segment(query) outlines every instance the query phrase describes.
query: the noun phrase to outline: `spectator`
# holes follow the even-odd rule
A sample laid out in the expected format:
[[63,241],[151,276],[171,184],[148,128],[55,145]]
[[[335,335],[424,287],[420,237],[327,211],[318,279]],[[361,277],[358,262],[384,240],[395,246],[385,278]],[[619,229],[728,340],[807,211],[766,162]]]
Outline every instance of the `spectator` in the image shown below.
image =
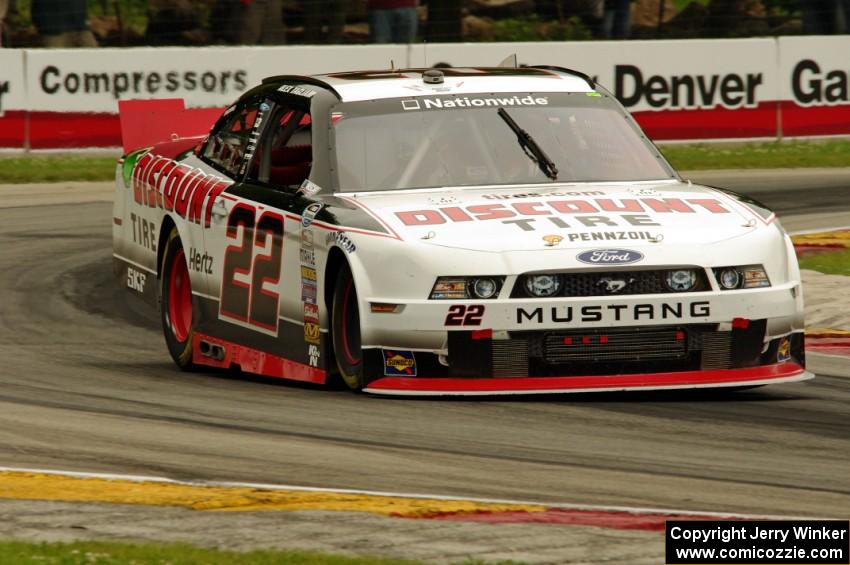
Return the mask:
[[148,11],[148,25],[145,33],[148,45],[201,45],[209,42],[208,34],[203,28],[202,21],[195,3],[189,0],[150,0]]
[[368,0],[368,14],[371,39],[373,43],[411,43],[416,39],[418,25],[417,0]]
[[238,0],[238,16],[235,21],[238,28],[237,35],[237,43],[244,45],[279,45],[285,43],[285,30],[283,20],[283,0]]
[[801,3],[803,15],[803,30],[805,34],[814,35],[850,33],[850,0],[808,0]]
[[850,33],[850,0],[835,0],[835,16],[836,26],[835,33],[844,34]]
[[624,39],[630,37],[631,25],[631,0],[605,0],[605,5],[602,25],[603,37],[610,38]]
[[[304,3],[305,25],[305,34],[304,39],[307,44],[316,44],[320,43],[331,44],[339,44],[342,40],[349,0],[308,0]],[[325,34],[323,28],[327,22],[327,33]]]
[[97,47],[97,42],[89,27],[87,7],[87,0],[32,0],[31,9],[32,19],[42,38],[43,46],[51,48],[84,47]]
[[5,29],[5,18],[7,14],[9,5],[9,0],[0,0],[0,48],[8,44],[8,38]]
[[283,0],[218,0],[214,7],[211,18],[213,36],[218,39],[230,43],[245,45],[277,45],[284,44],[286,39],[285,29],[283,21]]

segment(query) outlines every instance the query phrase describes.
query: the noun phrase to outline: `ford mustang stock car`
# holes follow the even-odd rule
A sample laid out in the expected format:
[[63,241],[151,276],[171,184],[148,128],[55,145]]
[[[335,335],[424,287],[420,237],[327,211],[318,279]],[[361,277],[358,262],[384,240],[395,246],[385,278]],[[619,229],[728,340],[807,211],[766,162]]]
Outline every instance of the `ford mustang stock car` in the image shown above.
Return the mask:
[[127,152],[117,167],[113,222],[115,274],[122,285],[160,308],[167,348],[178,367],[234,367],[257,374],[322,384],[338,374],[350,388],[380,394],[506,394],[753,386],[811,378],[804,365],[803,300],[800,274],[791,242],[773,213],[748,197],[683,181],[611,94],[582,73],[558,67],[417,69],[271,77],[243,95],[214,121],[186,135],[189,119],[136,109],[136,137],[172,126],[172,135]]

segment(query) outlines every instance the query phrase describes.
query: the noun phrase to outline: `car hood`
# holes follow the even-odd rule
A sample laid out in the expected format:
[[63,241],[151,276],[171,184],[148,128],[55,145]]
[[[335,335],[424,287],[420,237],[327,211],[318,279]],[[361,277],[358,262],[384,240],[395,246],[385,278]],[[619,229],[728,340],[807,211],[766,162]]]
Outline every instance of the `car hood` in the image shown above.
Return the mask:
[[674,181],[604,184],[596,183],[510,187],[471,187],[414,190],[355,194],[350,198],[402,239],[419,241],[432,245],[489,252],[528,250],[601,247],[609,248],[664,244],[683,245],[708,244],[743,236],[765,226],[773,216],[764,217],[732,196],[712,188]]

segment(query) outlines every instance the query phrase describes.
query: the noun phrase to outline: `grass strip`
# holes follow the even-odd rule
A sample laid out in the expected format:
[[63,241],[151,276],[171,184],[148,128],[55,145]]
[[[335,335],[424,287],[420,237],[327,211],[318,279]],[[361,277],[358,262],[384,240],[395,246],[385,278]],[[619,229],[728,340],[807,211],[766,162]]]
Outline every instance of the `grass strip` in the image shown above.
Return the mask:
[[[241,552],[202,548],[186,544],[142,544],[119,542],[89,541],[66,543],[35,543],[19,541],[1,541],[0,546],[0,562],[21,565],[37,564],[42,565],[56,564],[61,565],[125,565],[131,563],[135,565],[164,565],[168,564],[193,565],[231,565],[235,563],[242,565],[422,565],[421,561],[374,557],[353,557],[306,551],[264,550]],[[473,560],[460,562],[469,565],[479,562]],[[501,562],[505,565],[511,562]]]
[[[850,167],[850,141],[844,140],[805,141],[723,144],[699,144],[665,145],[659,148],[677,170],[737,169],[759,169],[809,167]],[[103,156],[54,154],[0,157],[0,184],[12,184],[71,181],[107,181],[113,179],[116,156]]]
[[49,182],[78,181],[108,181],[114,179],[117,156],[53,155],[30,155],[17,157],[0,157],[0,184],[19,184]]
[[802,168],[811,167],[850,167],[850,140],[831,140],[829,141],[795,141],[731,144],[700,144],[666,145],[659,147],[665,156],[678,170],[739,169]]
[[830,251],[822,251],[811,253],[805,253],[800,257],[799,262],[801,268],[812,270],[827,274],[850,276],[850,249],[846,250]]

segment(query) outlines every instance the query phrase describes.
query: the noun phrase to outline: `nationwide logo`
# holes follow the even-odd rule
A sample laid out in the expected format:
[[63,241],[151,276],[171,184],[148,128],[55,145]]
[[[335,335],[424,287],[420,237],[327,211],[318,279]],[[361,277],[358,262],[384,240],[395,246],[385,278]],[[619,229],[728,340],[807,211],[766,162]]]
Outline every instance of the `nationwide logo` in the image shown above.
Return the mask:
[[643,259],[645,255],[636,251],[621,249],[605,249],[601,250],[593,250],[584,252],[577,255],[577,259],[581,262],[588,264],[617,265],[625,265],[635,263]]
[[494,107],[539,106],[546,106],[550,103],[547,97],[524,96],[514,95],[505,97],[471,97],[461,96],[430,98],[423,97],[415,99],[403,100],[402,105],[403,110],[410,111],[437,109],[473,108]]

